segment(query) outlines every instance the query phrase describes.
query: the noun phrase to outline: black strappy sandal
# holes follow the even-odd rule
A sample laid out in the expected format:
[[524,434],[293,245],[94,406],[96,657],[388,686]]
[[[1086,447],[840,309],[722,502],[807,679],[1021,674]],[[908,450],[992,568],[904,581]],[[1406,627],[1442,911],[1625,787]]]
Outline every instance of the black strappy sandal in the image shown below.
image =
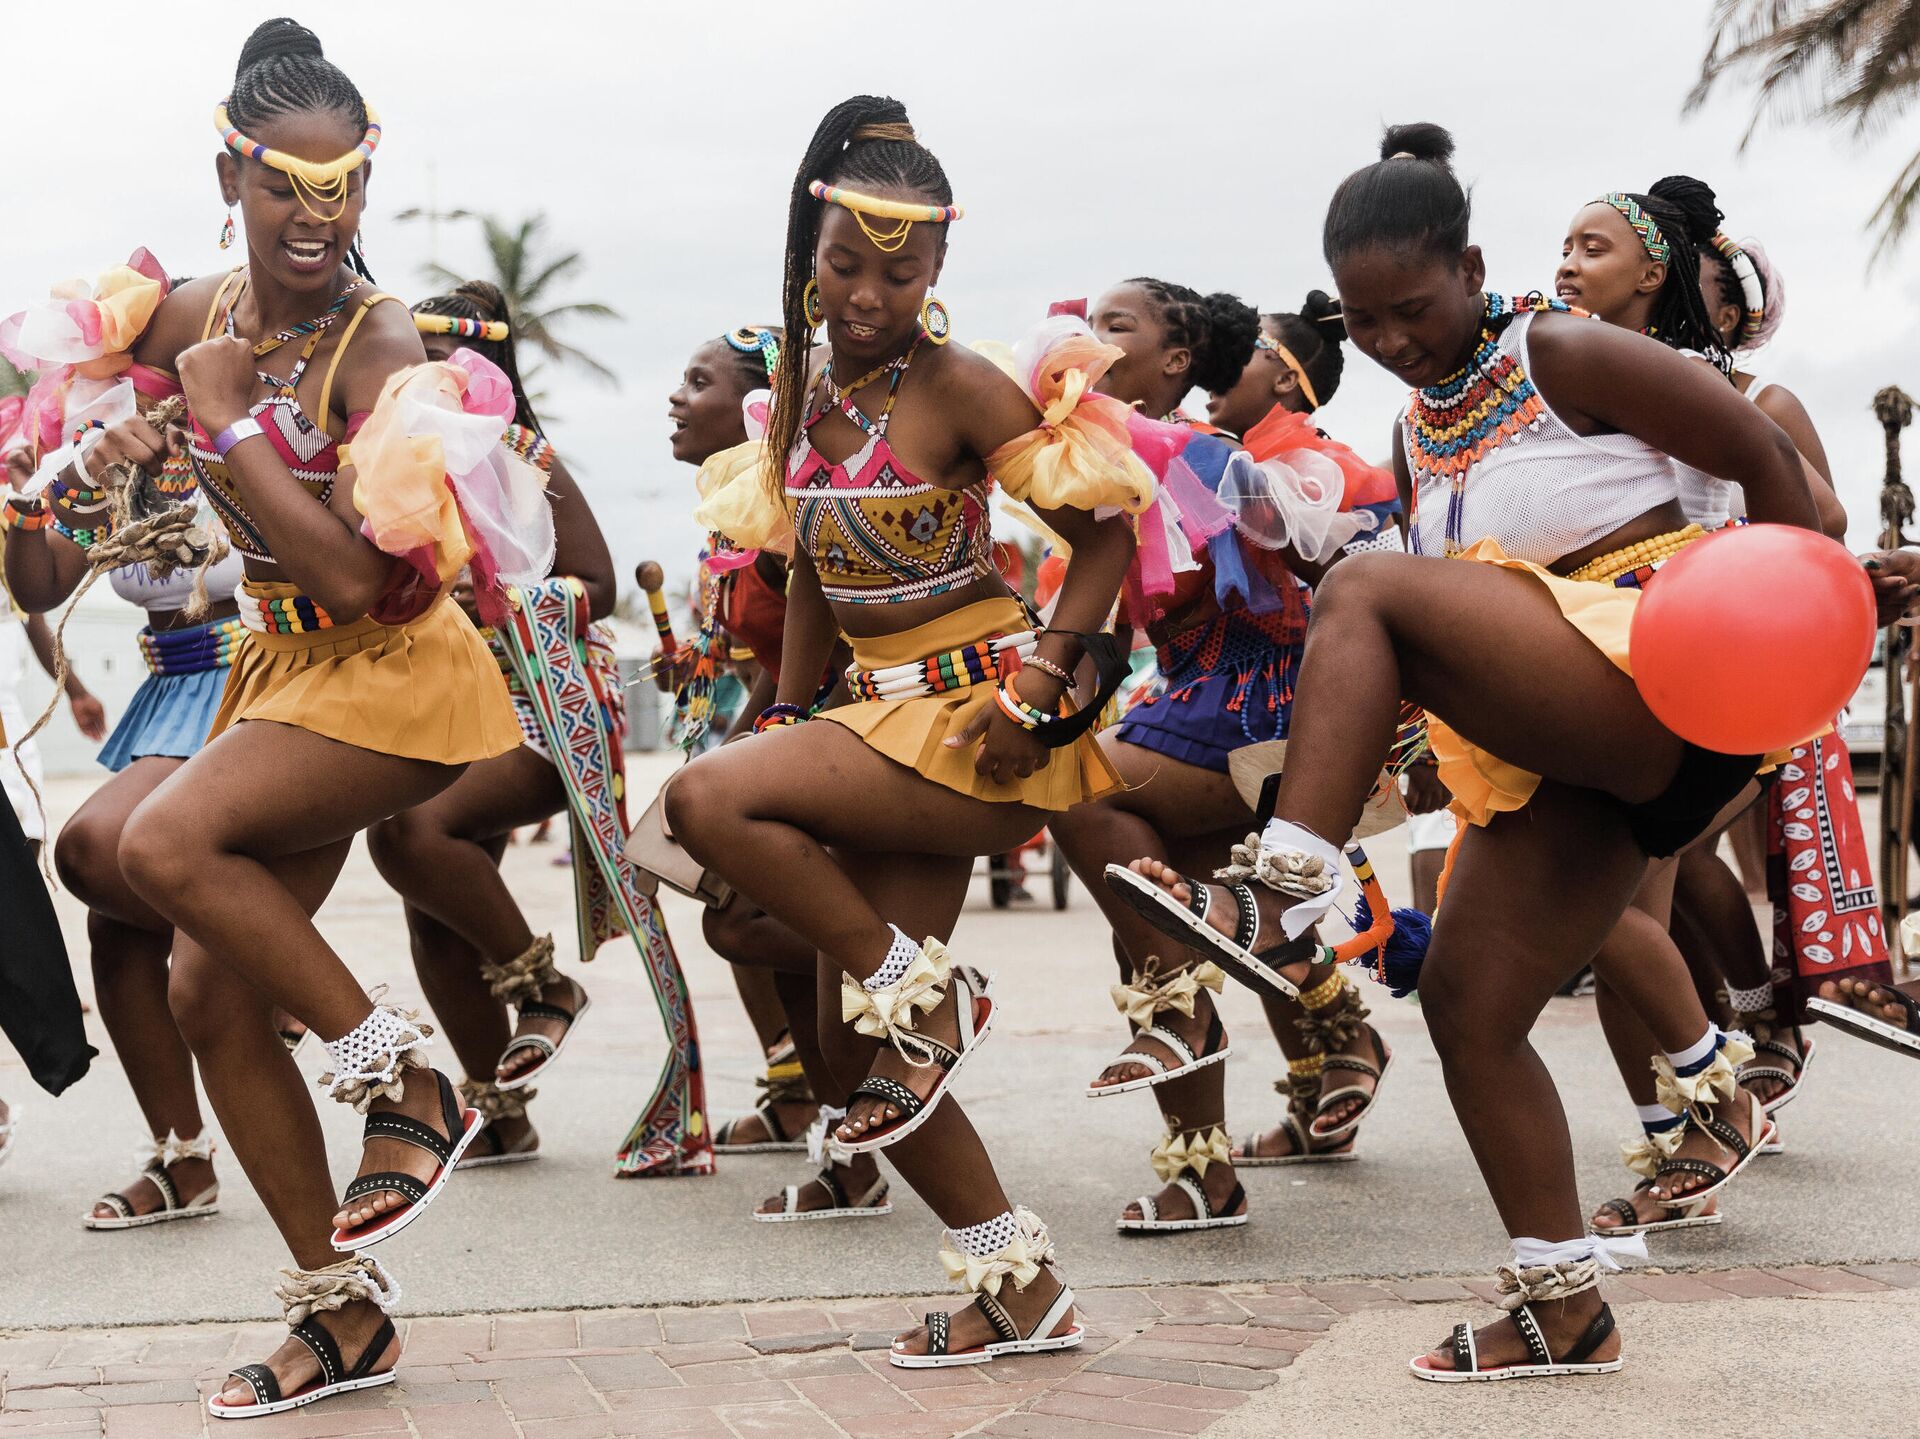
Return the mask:
[[859,1197],[853,1197],[834,1173],[831,1165],[826,1165],[813,1180],[824,1188],[833,1202],[828,1207],[801,1209],[798,1201],[803,1185],[787,1185],[783,1192],[783,1208],[775,1213],[754,1212],[752,1218],[759,1222],[773,1223],[882,1217],[893,1213],[888,1181],[883,1175]]
[[852,1140],[834,1140],[849,1153],[869,1152],[889,1146],[916,1130],[946,1096],[960,1067],[980,1046],[990,1031],[996,1008],[991,991],[991,981],[969,967],[957,964],[952,971],[955,987],[965,993],[956,1006],[960,1042],[958,1050],[917,1033],[913,1042],[926,1050],[940,1074],[930,1095],[924,1100],[906,1085],[885,1076],[870,1075],[853,1088],[847,1104],[849,1109],[862,1097],[889,1103],[901,1112],[896,1117]]
[[[540,1000],[525,1000],[516,1005],[518,1020],[549,1019],[561,1022],[564,1026],[558,1041],[541,1034],[533,1033],[513,1036],[496,1066],[495,1084],[501,1091],[511,1091],[531,1084],[557,1061],[575,1032],[579,1021],[591,1007],[591,999],[576,981],[573,987],[581,998],[577,1009],[569,1011]],[[537,1062],[506,1077],[499,1077],[499,1066],[520,1050],[534,1050],[540,1057]]]
[[252,1363],[229,1371],[229,1377],[244,1380],[253,1391],[255,1402],[249,1405],[224,1405],[217,1394],[207,1402],[207,1409],[213,1416],[227,1420],[259,1417],[292,1410],[338,1394],[390,1384],[398,1378],[395,1367],[375,1374],[372,1369],[398,1337],[391,1319],[386,1316],[352,1367],[346,1366],[336,1342],[314,1315],[293,1326],[290,1333],[312,1352],[321,1372],[312,1383],[290,1395],[283,1395],[272,1369],[265,1363]]
[[1883,997],[1878,1003],[1898,1005],[1904,1010],[1906,1029],[1856,1009],[1848,1002],[1814,998],[1807,1000],[1807,1009],[1823,1021],[1864,1040],[1912,1057],[1920,1056],[1920,1002],[1889,984],[1874,984]]
[[[1393,1054],[1378,1031],[1368,1026],[1375,1053],[1375,1062],[1369,1062],[1356,1056],[1341,1053],[1327,1054],[1322,1061],[1322,1071],[1342,1070],[1361,1074],[1373,1080],[1373,1087],[1370,1091],[1356,1084],[1343,1086],[1319,1097],[1309,1131],[1315,1141],[1336,1141],[1354,1134],[1373,1108],[1386,1074],[1390,1070]],[[1342,1123],[1324,1130],[1318,1127],[1320,1118],[1341,1103],[1355,1099],[1362,1101],[1359,1108]]]
[[1085,1338],[1084,1328],[1076,1322],[1060,1335],[1051,1334],[1074,1304],[1073,1290],[1063,1285],[1054,1301],[1024,1338],[1017,1323],[1003,1305],[984,1289],[976,1293],[973,1304],[984,1315],[998,1338],[981,1346],[957,1352],[949,1350],[952,1312],[935,1310],[924,1315],[929,1340],[926,1354],[912,1354],[896,1349],[888,1355],[891,1365],[902,1368],[939,1368],[983,1364],[1005,1355],[1063,1350],[1079,1346]]
[[1158,1024],[1153,1024],[1139,1030],[1133,1039],[1150,1038],[1163,1045],[1181,1061],[1170,1067],[1154,1053],[1127,1049],[1107,1065],[1107,1070],[1134,1064],[1151,1072],[1146,1076],[1107,1086],[1091,1085],[1085,1090],[1088,1097],[1104,1097],[1156,1086],[1185,1077],[1198,1070],[1225,1061],[1233,1052],[1227,1041],[1223,1025],[1216,1009],[1211,1016],[1198,1053],[1179,1034]]
[[1773,1098],[1761,1100],[1765,1113],[1770,1116],[1790,1103],[1797,1095],[1816,1051],[1815,1041],[1800,1034],[1796,1027],[1794,1031],[1800,1049],[1773,1037],[1753,1040],[1755,1052],[1774,1055],[1778,1063],[1749,1062],[1738,1070],[1737,1079],[1742,1087],[1757,1081],[1774,1080],[1782,1086]]
[[1220,884],[1234,898],[1238,911],[1233,936],[1226,936],[1207,922],[1213,904],[1212,885],[1181,874],[1177,880],[1189,887],[1190,899],[1183,903],[1158,883],[1122,865],[1108,865],[1104,877],[1109,888],[1160,932],[1202,952],[1252,989],[1277,998],[1298,999],[1299,988],[1281,974],[1277,967],[1311,957],[1312,943],[1307,936],[1286,943],[1262,956],[1254,951],[1262,930],[1253,889],[1243,883]]
[[1624,1367],[1622,1358],[1592,1363],[1589,1358],[1613,1332],[1616,1326],[1610,1307],[1604,1303],[1592,1322],[1562,1358],[1554,1358],[1530,1305],[1523,1305],[1507,1313],[1528,1348],[1528,1362],[1481,1369],[1472,1325],[1457,1324],[1443,1346],[1451,1351],[1452,1369],[1427,1367],[1424,1355],[1416,1356],[1408,1365],[1417,1378],[1434,1382],[1467,1382],[1614,1373]]
[[1697,1106],[1688,1112],[1687,1127],[1707,1133],[1734,1156],[1733,1164],[1727,1167],[1689,1156],[1674,1155],[1661,1161],[1655,1177],[1656,1186],[1671,1175],[1688,1174],[1705,1178],[1709,1183],[1670,1200],[1659,1201],[1672,1209],[1690,1211],[1727,1187],[1742,1169],[1758,1157],[1759,1151],[1773,1140],[1777,1131],[1757,1097],[1743,1089],[1737,1093],[1749,1103],[1754,1132],[1752,1140],[1743,1137],[1735,1127],[1712,1110]]
[[356,1199],[382,1192],[397,1193],[408,1201],[403,1207],[384,1211],[367,1224],[351,1231],[336,1228],[330,1241],[334,1250],[348,1254],[393,1236],[419,1216],[447,1182],[459,1160],[486,1122],[478,1109],[464,1108],[453,1083],[437,1070],[428,1070],[437,1084],[446,1136],[404,1113],[383,1111],[369,1114],[363,1130],[363,1142],[381,1137],[398,1139],[433,1154],[439,1165],[427,1182],[397,1171],[379,1172],[357,1178],[346,1189],[341,1206],[350,1208]]

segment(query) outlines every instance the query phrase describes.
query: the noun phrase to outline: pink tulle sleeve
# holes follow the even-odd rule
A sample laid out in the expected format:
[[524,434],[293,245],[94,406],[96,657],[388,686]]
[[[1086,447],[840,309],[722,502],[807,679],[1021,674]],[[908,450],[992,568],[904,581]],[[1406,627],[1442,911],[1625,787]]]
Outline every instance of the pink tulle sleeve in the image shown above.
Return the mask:
[[45,371],[66,366],[85,379],[106,379],[123,372],[131,363],[131,351],[169,290],[164,270],[150,252],[140,248],[125,264],[108,269],[92,286],[81,280],[66,280],[54,286],[48,298],[0,322],[0,354],[18,368]]
[[1134,453],[1128,432],[1129,407],[1092,389],[1122,351],[1099,340],[1076,315],[1054,315],[1041,322],[1013,350],[1013,375],[1042,414],[1039,427],[999,447],[987,460],[989,471],[1011,497],[1043,508],[1120,509],[1137,516],[1148,508],[1155,494],[1154,476]]
[[545,579],[554,558],[554,528],[543,473],[500,443],[514,412],[512,387],[495,365],[464,348],[449,360],[410,367],[391,376],[342,459],[355,468],[354,501],[363,518],[362,533],[385,553],[404,559],[415,574],[373,613],[392,624],[418,613],[465,567],[472,566],[477,606],[489,624],[505,618],[505,589]]

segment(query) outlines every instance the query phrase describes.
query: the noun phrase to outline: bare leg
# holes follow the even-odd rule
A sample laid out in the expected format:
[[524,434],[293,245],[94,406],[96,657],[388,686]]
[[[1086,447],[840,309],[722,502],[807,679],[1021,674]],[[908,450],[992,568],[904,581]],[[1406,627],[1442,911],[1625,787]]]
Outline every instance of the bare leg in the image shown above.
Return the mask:
[[[702,917],[703,934],[713,951],[729,962],[735,985],[764,1054],[770,1059],[785,1038],[799,1046],[802,1027],[782,1000],[781,976],[798,977],[805,982],[788,988],[805,991],[810,1026],[813,1007],[812,990],[817,954],[796,933],[738,894],[722,909],[707,908]],[[770,1101],[778,1126],[786,1135],[797,1135],[812,1123],[818,1112],[818,1103],[804,1099]],[[726,1132],[728,1144],[754,1144],[772,1141],[775,1137],[757,1109],[727,1122]],[[823,1185],[813,1185],[816,1198],[827,1194]],[[807,1034],[808,1043],[816,1042],[812,1033]],[[870,1181],[854,1192],[864,1192]]]
[[[168,958],[173,942],[173,927],[134,894],[121,873],[116,852],[130,813],[183,762],[176,759],[149,756],[133,763],[100,786],[71,818],[55,843],[55,866],[64,884],[89,908],[88,927],[95,990],[101,1016],[153,1140],[164,1141],[170,1133],[189,1140],[200,1137],[202,1125],[192,1059],[167,1004]],[[214,1165],[207,1159],[180,1159],[165,1168],[181,1200],[190,1201],[214,1185]],[[136,1215],[156,1212],[165,1204],[156,1185],[141,1177],[120,1190]],[[113,1219],[120,1211],[102,1201],[90,1211],[95,1218]]]

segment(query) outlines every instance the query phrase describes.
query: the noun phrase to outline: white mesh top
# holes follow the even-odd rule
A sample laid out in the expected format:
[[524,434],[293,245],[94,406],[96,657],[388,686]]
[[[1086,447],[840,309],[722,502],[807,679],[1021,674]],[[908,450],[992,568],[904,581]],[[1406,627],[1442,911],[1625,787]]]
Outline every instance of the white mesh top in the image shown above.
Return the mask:
[[[192,593],[197,571],[177,570],[165,580],[155,580],[143,562],[117,568],[110,573],[109,580],[117,595],[143,609],[164,611],[185,609]],[[229,550],[228,554],[209,570],[207,592],[215,601],[228,598],[244,576],[243,559],[237,552]]]
[[[1719,479],[1683,463],[1675,461],[1680,483],[1680,501],[1689,521],[1700,525],[1707,531],[1717,530],[1728,524],[1732,513],[1734,482]],[[1746,393],[1746,398],[1756,403],[1761,393],[1770,387],[1770,382],[1761,381],[1753,385]]]
[[[1463,548],[1492,537],[1510,557],[1547,566],[1602,539],[1641,515],[1679,496],[1679,474],[1672,458],[1637,438],[1618,433],[1583,436],[1576,434],[1555,414],[1549,397],[1540,392],[1543,413],[1533,426],[1510,437],[1470,466],[1463,487],[1459,542]],[[1446,526],[1452,483],[1443,475],[1422,470],[1413,445],[1410,419],[1402,414],[1403,440],[1417,499],[1418,527],[1412,534],[1416,553],[1446,555]],[[1510,322],[1497,340],[1500,353],[1513,357],[1523,373],[1530,371],[1527,337],[1534,314],[1524,312]]]

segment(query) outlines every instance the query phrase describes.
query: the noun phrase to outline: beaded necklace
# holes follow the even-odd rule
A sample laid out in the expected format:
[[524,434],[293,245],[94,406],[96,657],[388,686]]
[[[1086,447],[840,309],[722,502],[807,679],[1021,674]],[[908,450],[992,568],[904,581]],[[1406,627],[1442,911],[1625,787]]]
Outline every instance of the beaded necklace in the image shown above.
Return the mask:
[[[883,433],[885,422],[891,412],[901,379],[925,336],[924,330],[903,354],[869,372],[844,389],[835,383],[832,373],[832,362],[829,357],[820,375],[829,392],[828,402],[815,417],[831,408],[837,408],[863,431],[871,436]],[[853,396],[866,387],[888,376],[892,377],[880,423],[870,420],[853,401]]]
[[[326,331],[345,307],[348,300],[367,283],[364,279],[357,279],[340,293],[326,311],[316,317],[301,321],[254,345],[253,353],[256,358],[262,357],[290,341]],[[229,321],[240,297],[236,296],[233,308],[229,312]]]
[[1561,301],[1535,294],[1511,299],[1488,292],[1480,339],[1470,361],[1452,376],[1412,394],[1408,409],[1409,437],[1407,457],[1413,502],[1410,517],[1414,551],[1420,553],[1419,496],[1423,481],[1447,482],[1450,487],[1444,534],[1446,557],[1458,556],[1464,548],[1464,490],[1470,470],[1510,438],[1538,425],[1546,413],[1544,401],[1514,356],[1500,352],[1501,322],[1523,312],[1583,313]]

